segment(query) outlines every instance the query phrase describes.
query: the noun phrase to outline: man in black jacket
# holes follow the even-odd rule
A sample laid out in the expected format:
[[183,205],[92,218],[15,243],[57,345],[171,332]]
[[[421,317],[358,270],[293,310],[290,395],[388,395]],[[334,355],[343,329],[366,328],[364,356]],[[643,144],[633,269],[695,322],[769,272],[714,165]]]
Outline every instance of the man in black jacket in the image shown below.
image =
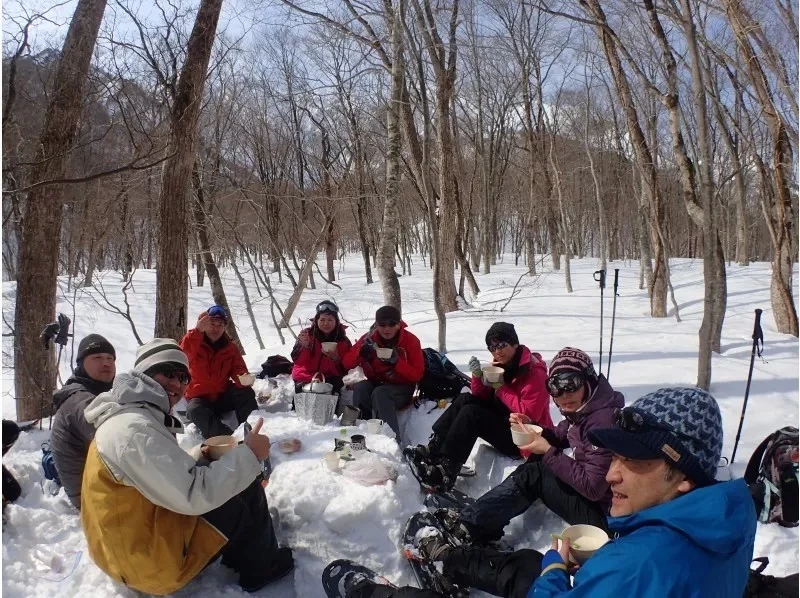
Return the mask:
[[77,366],[73,374],[62,388],[54,393],[54,406],[57,411],[54,417],[50,444],[56,468],[63,486],[70,501],[76,508],[80,509],[82,480],[88,448],[95,435],[95,428],[87,422],[84,416],[84,409],[98,394],[111,390],[116,371],[115,360],[116,356],[114,347],[102,335],[90,334],[80,341],[76,362]]

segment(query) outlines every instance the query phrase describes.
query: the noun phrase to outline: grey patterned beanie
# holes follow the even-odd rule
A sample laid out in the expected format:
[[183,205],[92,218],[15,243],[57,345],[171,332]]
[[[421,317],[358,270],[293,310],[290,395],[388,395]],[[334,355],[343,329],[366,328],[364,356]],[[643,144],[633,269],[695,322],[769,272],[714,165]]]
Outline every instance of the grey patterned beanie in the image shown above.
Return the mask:
[[648,459],[661,458],[686,474],[689,479],[702,486],[714,483],[723,443],[723,435],[721,415],[717,402],[708,392],[694,387],[661,388],[640,398],[628,407],[618,410],[615,428],[594,431],[589,434],[593,444],[606,448],[619,455],[633,459]]

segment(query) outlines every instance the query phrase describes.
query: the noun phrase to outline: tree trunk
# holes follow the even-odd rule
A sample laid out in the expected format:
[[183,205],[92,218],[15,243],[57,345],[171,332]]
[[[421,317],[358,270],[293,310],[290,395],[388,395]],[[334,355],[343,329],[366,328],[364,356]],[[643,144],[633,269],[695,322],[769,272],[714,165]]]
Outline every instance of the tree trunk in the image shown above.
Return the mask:
[[324,226],[323,230],[315,240],[311,249],[308,254],[309,256],[299,274],[298,279],[298,283],[292,294],[282,315],[280,325],[281,329],[290,327],[290,321],[308,281],[310,275],[314,264],[314,259],[324,241]]
[[188,198],[195,155],[197,123],[201,107],[208,66],[223,0],[202,0],[188,43],[187,53],[178,84],[172,112],[168,154],[173,154],[165,163],[159,202],[159,239],[157,273],[155,336],[180,339],[187,329],[188,287]]
[[[55,313],[59,250],[62,219],[63,187],[59,185],[42,185],[30,190],[25,205],[20,236],[20,253],[16,294],[14,332],[14,378],[18,421],[40,418],[42,405],[46,405],[49,413],[56,376],[53,350],[43,350],[39,335],[44,325],[53,320]],[[85,98],[84,89],[95,43],[106,4],[106,0],[79,0],[68,30],[57,69],[39,140],[36,162],[32,168],[30,180],[36,183],[64,178],[69,152],[73,147],[82,105]]]

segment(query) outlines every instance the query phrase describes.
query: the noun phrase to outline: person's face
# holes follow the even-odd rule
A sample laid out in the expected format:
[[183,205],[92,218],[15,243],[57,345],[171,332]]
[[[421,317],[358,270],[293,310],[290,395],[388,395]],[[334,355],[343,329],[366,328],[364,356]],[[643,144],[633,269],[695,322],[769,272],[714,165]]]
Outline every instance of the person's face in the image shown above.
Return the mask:
[[182,370],[175,370],[167,372],[154,374],[153,379],[164,388],[167,393],[170,405],[170,408],[174,407],[183,397],[189,381],[188,373]]
[[212,342],[215,342],[221,338],[225,331],[226,325],[225,321],[221,318],[211,317],[208,328],[206,332],[207,335]]
[[695,485],[687,479],[684,474],[676,470],[671,470],[663,459],[641,460],[628,459],[615,454],[606,477],[612,492],[612,503],[609,515],[616,517],[629,515],[666,502],[690,491]]
[[336,328],[337,322],[334,316],[330,314],[326,313],[321,313],[317,321],[317,326],[322,332],[326,334],[330,334]]
[[83,367],[87,375],[92,379],[101,382],[108,383],[112,382],[116,374],[115,359],[113,355],[108,353],[99,353],[86,356],[83,360]]
[[493,362],[498,365],[505,365],[509,363],[514,356],[518,346],[504,341],[495,341],[488,346],[488,351],[492,354]]
[[554,401],[562,413],[566,414],[575,413],[580,408],[583,403],[587,389],[585,383],[583,387],[573,392],[564,392],[557,397],[554,397]]
[[381,320],[376,323],[377,329],[379,334],[382,338],[386,340],[390,340],[394,338],[400,330],[400,326],[399,322],[391,320]]

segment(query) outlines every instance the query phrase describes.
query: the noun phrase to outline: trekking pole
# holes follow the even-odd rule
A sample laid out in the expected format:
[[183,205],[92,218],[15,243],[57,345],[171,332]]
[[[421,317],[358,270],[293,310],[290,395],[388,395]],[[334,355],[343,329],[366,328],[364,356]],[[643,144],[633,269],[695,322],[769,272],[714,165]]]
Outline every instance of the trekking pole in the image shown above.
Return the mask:
[[593,275],[594,280],[598,282],[600,287],[601,300],[600,319],[600,348],[599,371],[602,372],[603,337],[603,305],[604,289],[606,285],[606,269],[600,269],[602,270],[595,271]]
[[618,292],[618,281],[619,269],[615,269],[613,292],[613,296],[612,319],[610,340],[608,358],[607,373],[606,378],[610,380],[610,370],[613,350],[613,346],[615,322],[615,315]]
[[753,341],[749,371],[745,391],[743,406],[732,454],[730,465],[734,462],[736,452],[740,438],[749,394],[753,371],[754,361],[756,354],[761,358],[763,350],[763,332],[760,325],[762,309],[755,309],[755,319],[754,328],[752,336]]

